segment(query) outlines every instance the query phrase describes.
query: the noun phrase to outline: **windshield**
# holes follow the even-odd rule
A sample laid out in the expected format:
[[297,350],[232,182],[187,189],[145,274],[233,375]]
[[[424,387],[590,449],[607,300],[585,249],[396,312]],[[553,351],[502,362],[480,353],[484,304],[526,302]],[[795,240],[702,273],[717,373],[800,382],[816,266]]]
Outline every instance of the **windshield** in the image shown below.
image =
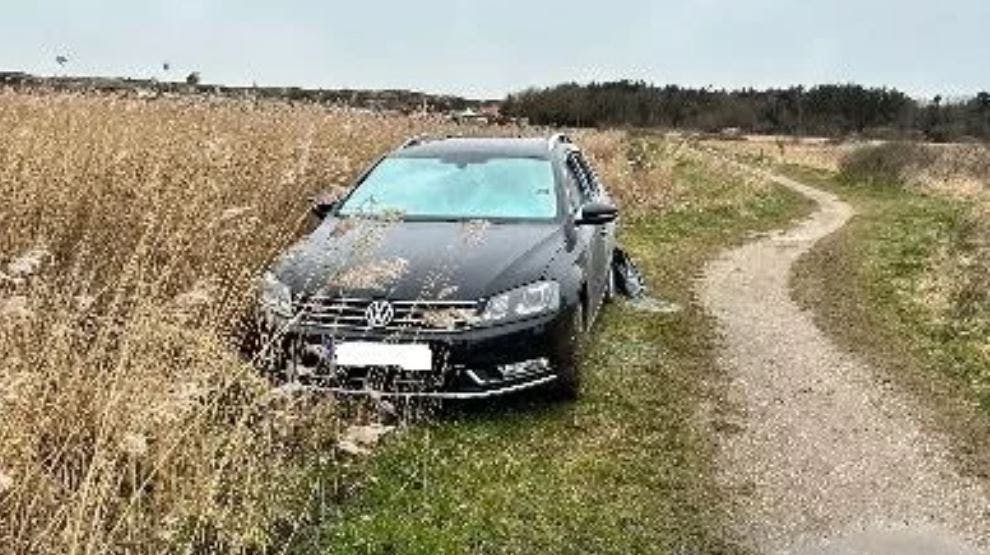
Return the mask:
[[553,171],[550,161],[531,158],[493,158],[474,160],[435,158],[407,158],[398,157],[384,159],[364,180],[341,207],[339,215],[375,215],[394,212],[408,218],[421,219],[553,219],[557,213],[557,198]]

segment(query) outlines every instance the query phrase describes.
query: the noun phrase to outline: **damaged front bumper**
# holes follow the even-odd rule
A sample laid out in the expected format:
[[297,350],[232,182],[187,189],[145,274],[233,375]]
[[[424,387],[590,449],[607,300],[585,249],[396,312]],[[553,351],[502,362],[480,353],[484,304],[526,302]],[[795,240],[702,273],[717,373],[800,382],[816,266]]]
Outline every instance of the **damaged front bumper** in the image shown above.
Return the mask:
[[[460,390],[382,390],[367,388],[356,388],[324,386],[309,386],[320,390],[339,395],[354,396],[362,396],[380,398],[403,398],[407,399],[418,398],[457,400],[482,399],[502,396],[532,389],[547,385],[556,380],[557,376],[548,370],[522,379],[483,380],[472,369],[464,372],[474,383],[475,388]],[[532,361],[538,365],[540,361]]]

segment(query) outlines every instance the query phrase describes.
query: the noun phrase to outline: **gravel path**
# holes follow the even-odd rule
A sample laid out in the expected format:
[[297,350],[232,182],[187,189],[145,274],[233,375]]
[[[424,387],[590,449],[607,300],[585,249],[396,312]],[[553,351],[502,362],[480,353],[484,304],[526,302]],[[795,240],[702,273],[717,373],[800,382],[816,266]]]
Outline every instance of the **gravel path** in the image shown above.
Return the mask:
[[720,437],[720,480],[735,494],[734,531],[757,552],[812,554],[879,553],[985,553],[990,545],[990,498],[980,484],[960,478],[943,455],[946,451],[941,440],[920,427],[911,401],[875,381],[871,369],[833,344],[789,297],[790,266],[819,240],[842,227],[853,214],[852,208],[832,195],[776,175],[772,179],[819,202],[819,211],[795,228],[770,235],[729,252],[709,264],[699,285],[701,300],[718,319],[724,341],[720,361],[731,379],[730,399],[740,410],[737,432]]

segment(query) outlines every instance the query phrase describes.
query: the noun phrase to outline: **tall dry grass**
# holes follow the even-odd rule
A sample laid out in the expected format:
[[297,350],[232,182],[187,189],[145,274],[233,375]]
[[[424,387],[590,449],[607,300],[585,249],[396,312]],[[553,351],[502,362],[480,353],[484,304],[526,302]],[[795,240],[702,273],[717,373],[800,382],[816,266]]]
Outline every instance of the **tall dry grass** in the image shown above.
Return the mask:
[[794,164],[829,171],[838,171],[841,161],[848,155],[868,143],[850,141],[838,142],[815,139],[798,139],[779,137],[752,137],[745,140],[730,141],[714,140],[704,140],[699,142],[706,148],[723,152],[746,162],[763,165],[786,164]]
[[746,210],[755,195],[769,193],[774,187],[764,174],[738,163],[734,157],[693,138],[640,132],[631,136],[617,129],[580,133],[576,135],[578,141],[601,175],[625,217],[635,218],[645,214],[671,213],[694,210],[702,206],[707,210]]
[[957,198],[973,202],[980,213],[980,219],[990,223],[990,146],[977,144],[957,145],[933,145],[928,147],[931,152],[931,159],[929,164],[917,168],[910,176],[911,182],[917,186],[947,194]]
[[0,336],[0,550],[12,553],[158,552],[190,545],[225,551],[266,544],[274,533],[287,532],[318,496],[333,496],[333,485],[313,478],[334,475],[336,411],[330,400],[283,395],[269,388],[236,354],[237,322],[253,299],[255,278],[276,253],[298,234],[306,216],[307,197],[347,180],[374,157],[411,134],[437,129],[438,123],[325,110],[317,107],[183,100],[156,102],[76,95],[25,95],[0,92]]

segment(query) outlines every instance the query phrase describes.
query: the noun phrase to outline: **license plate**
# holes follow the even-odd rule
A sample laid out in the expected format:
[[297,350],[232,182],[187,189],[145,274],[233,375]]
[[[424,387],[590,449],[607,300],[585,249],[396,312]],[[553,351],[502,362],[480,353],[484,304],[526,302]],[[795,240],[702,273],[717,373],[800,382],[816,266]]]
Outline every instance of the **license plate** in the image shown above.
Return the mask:
[[349,367],[371,367],[380,366],[397,367],[410,371],[428,371],[432,369],[432,351],[428,344],[391,344],[376,342],[364,342],[358,341],[342,342],[338,341],[333,344],[333,353],[335,365]]

